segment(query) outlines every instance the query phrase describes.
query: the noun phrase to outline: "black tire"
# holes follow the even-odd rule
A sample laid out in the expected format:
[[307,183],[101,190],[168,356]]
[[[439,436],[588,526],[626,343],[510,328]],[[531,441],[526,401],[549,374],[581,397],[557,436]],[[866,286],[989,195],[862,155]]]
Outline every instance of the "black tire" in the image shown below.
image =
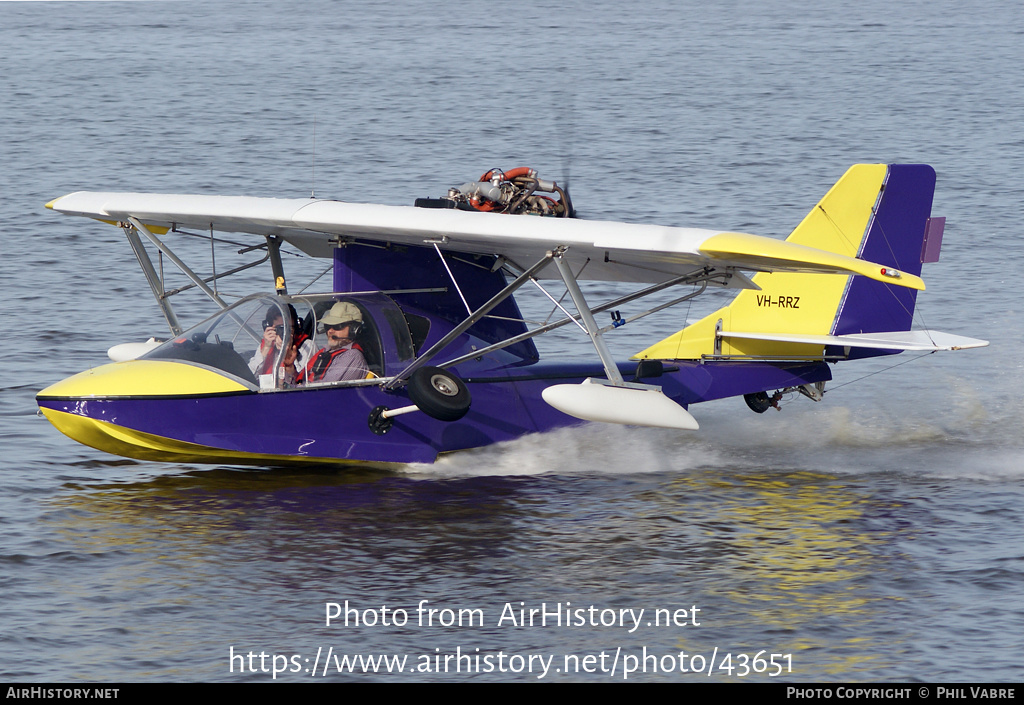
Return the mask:
[[408,381],[407,390],[411,401],[422,411],[433,418],[448,422],[460,419],[468,412],[471,404],[471,396],[465,383],[452,373],[438,367],[423,367],[416,371]]
[[744,399],[749,408],[756,413],[761,414],[771,407],[771,400],[765,391],[744,395]]

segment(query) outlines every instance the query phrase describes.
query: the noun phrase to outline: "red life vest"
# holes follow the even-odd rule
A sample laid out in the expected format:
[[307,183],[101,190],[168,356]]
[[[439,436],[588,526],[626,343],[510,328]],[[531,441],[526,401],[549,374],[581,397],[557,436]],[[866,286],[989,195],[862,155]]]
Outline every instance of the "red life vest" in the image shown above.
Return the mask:
[[362,347],[357,343],[353,343],[352,345],[329,351],[325,348],[321,348],[318,352],[307,364],[304,370],[296,376],[296,383],[299,384],[309,381],[314,382],[322,380],[333,363],[334,359],[339,355],[352,349],[363,351]]

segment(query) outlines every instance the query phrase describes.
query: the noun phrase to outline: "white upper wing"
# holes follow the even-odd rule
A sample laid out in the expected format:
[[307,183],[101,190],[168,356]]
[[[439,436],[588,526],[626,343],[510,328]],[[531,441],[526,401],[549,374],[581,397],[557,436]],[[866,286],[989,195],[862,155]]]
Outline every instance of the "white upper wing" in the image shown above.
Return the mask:
[[[880,266],[861,260],[756,235],[700,229],[626,223],[469,212],[465,211],[351,203],[327,200],[129,193],[76,192],[50,202],[46,206],[62,213],[118,222],[133,216],[148,226],[167,228],[180,227],[279,236],[312,256],[329,257],[337,237],[384,243],[422,246],[427,240],[443,240],[442,250],[457,252],[504,256],[527,268],[557,246],[567,248],[566,256],[581,279],[639,282],[659,282],[706,267],[725,269],[796,271],[836,274],[860,274],[896,285],[924,289],[921,279],[907,274],[896,280],[879,275]],[[749,280],[739,275],[737,284],[744,287]]]

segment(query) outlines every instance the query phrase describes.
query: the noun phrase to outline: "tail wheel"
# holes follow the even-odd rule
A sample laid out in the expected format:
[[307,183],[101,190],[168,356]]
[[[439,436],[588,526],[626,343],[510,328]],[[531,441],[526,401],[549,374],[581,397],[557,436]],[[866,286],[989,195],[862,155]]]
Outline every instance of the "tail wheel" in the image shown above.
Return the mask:
[[783,396],[782,392],[777,392],[770,397],[765,391],[744,395],[744,399],[748,407],[756,413],[760,414],[766,412],[770,407],[780,411],[779,402]]
[[471,396],[465,383],[455,375],[439,367],[423,367],[416,371],[408,381],[407,389],[410,399],[421,411],[436,419],[448,422],[460,419],[468,412],[471,404]]

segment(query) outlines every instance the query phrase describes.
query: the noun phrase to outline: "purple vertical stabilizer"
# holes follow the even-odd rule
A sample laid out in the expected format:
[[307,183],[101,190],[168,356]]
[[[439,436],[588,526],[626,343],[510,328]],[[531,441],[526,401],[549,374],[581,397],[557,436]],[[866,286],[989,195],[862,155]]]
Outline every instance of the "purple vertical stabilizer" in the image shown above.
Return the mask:
[[[922,255],[935,185],[935,172],[929,165],[890,165],[867,235],[858,256],[863,259],[919,276],[921,272]],[[910,330],[916,301],[916,290],[887,284],[864,277],[852,277],[832,331],[834,335]],[[879,350],[863,348],[851,350],[850,358],[867,357],[888,353]]]

